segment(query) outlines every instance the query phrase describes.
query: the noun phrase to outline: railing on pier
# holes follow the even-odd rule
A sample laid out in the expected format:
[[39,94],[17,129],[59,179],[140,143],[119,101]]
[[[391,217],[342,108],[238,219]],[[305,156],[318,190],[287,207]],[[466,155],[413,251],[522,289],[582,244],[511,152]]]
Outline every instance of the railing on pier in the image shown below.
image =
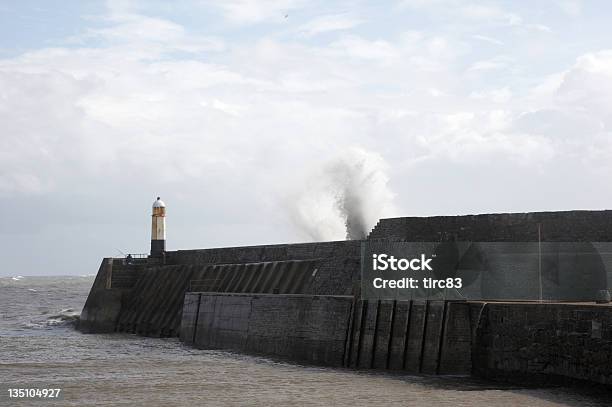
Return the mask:
[[123,260],[123,263],[128,265],[135,264],[142,264],[147,263],[148,259],[149,259],[149,255],[145,253],[139,253],[135,254],[129,253],[131,254],[127,254]]

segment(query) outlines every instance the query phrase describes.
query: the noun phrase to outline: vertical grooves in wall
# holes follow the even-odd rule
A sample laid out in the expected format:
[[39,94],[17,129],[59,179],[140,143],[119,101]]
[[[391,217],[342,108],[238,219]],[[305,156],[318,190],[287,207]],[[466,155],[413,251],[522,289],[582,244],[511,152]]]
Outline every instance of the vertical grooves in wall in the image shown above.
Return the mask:
[[349,367],[353,368],[357,368],[359,347],[359,339],[361,326],[362,322],[363,312],[363,300],[355,299],[355,308],[354,315],[352,340],[349,359]]
[[409,342],[409,338],[411,322],[412,317],[413,313],[413,300],[409,300],[409,304],[407,321],[405,331],[404,349],[402,366],[405,371],[406,368],[407,358]]
[[372,352],[369,369],[370,368],[371,370],[374,366],[375,359],[376,355],[377,341],[378,337],[378,328],[380,313],[381,305],[381,301],[377,299],[377,305],[375,317],[374,326],[372,345],[372,349],[371,354]]
[[394,300],[393,303],[391,311],[391,319],[390,324],[389,337],[387,345],[387,349],[386,356],[387,354],[385,365],[385,369],[389,369],[389,366],[391,354],[391,345],[393,338],[393,330],[395,322],[395,318],[396,310],[397,300]]
[[419,373],[422,373],[423,363],[424,358],[423,356],[426,340],[427,324],[428,320],[429,306],[429,300],[425,300],[425,308],[424,312],[423,325],[421,343],[421,350],[419,354]]
[[357,369],[359,366],[360,359],[363,342],[362,338],[364,329],[366,324],[366,320],[368,304],[368,300],[362,300],[361,318],[357,346],[357,356],[355,365]]
[[343,367],[350,367],[351,356],[353,340],[354,330],[354,323],[356,308],[357,301],[357,297],[354,295],[351,305],[347,327],[346,340],[345,340],[343,360]]
[[196,336],[198,325],[199,314],[201,302],[201,298],[202,294],[198,292],[197,296],[198,296],[196,313],[195,315],[193,331],[192,338],[192,344],[194,344],[195,346]]
[[440,330],[438,349],[437,355],[436,368],[436,374],[440,374],[440,366],[442,358],[443,347],[444,341],[444,337],[446,332],[447,312],[449,308],[447,306],[447,301],[443,301],[443,305],[442,318]]

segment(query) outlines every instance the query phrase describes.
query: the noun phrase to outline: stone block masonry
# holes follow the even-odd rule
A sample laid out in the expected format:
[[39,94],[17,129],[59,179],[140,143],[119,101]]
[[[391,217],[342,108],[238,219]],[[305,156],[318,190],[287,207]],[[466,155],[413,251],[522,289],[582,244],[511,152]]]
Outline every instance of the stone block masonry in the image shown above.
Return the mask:
[[309,291],[320,272],[321,262],[317,260],[297,260],[251,263],[225,264],[198,264],[152,265],[126,265],[119,259],[104,259],[82,313],[82,322],[80,329],[87,332],[126,332],[158,337],[178,336],[185,293],[195,289],[199,291],[245,293],[265,293],[294,294]]
[[390,239],[397,240],[435,242],[447,240],[482,242],[537,242],[539,237],[542,241],[561,242],[612,242],[612,211],[575,211],[553,212],[513,213],[456,216],[412,217],[389,218],[380,220],[367,239]]
[[113,277],[112,272],[114,263],[112,258],[104,258],[101,263],[100,267],[80,316],[78,327],[79,330],[86,333],[97,333],[114,332],[117,319],[121,311],[123,296],[130,291],[130,289],[120,288],[111,289]]
[[391,301],[356,301],[350,296],[277,295],[242,294],[186,293],[181,328],[181,340],[196,347],[208,349],[222,349],[270,356],[318,365],[383,370],[401,370],[413,373],[442,374],[469,374],[471,367],[471,340],[469,307],[468,303]]
[[612,385],[612,307],[608,305],[582,304],[489,303],[483,309],[474,344],[474,373],[484,377],[524,382],[561,381],[575,380],[588,381],[608,385]]
[[360,300],[355,302],[350,332],[347,342],[345,366],[362,369],[397,370],[417,374],[471,374],[471,341],[469,304],[462,302],[427,301],[364,301]]
[[167,253],[167,265],[216,265],[268,262],[318,260],[317,271],[309,285],[304,288],[301,293],[321,295],[352,295],[353,285],[359,278],[361,241],[333,241],[327,242],[236,247],[174,251]]
[[201,348],[230,350],[254,354],[265,355],[296,361],[328,366],[343,366],[344,349],[351,312],[352,296],[322,296],[300,295],[189,293],[185,296],[185,307],[182,320],[181,339],[185,342]]

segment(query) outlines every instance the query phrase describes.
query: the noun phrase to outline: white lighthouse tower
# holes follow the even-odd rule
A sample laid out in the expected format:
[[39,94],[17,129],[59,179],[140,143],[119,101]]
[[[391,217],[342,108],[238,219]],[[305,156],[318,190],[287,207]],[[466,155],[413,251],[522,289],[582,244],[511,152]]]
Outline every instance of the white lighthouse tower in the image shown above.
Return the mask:
[[158,196],[156,200],[153,204],[152,211],[151,247],[150,255],[153,257],[161,257],[165,251],[166,247],[165,213],[166,211],[164,202]]

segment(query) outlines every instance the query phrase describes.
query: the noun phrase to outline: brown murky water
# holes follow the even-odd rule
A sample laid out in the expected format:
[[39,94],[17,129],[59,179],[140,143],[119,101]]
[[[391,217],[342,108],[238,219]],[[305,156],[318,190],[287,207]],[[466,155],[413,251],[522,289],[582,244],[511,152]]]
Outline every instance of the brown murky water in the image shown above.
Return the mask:
[[[15,406],[39,405],[82,406],[287,406],[474,406],[478,407],[503,406],[547,407],[552,406],[612,406],[611,396],[590,390],[567,388],[541,388],[535,389],[511,387],[464,377],[425,377],[357,372],[349,370],[308,367],[271,361],[266,359],[227,353],[190,349],[174,339],[143,338],[130,335],[83,335],[73,330],[70,322],[82,306],[93,277],[52,278],[26,278],[20,279],[0,278],[0,390],[0,405]],[[64,399],[57,402],[7,399],[6,387],[58,387],[63,389]]]

